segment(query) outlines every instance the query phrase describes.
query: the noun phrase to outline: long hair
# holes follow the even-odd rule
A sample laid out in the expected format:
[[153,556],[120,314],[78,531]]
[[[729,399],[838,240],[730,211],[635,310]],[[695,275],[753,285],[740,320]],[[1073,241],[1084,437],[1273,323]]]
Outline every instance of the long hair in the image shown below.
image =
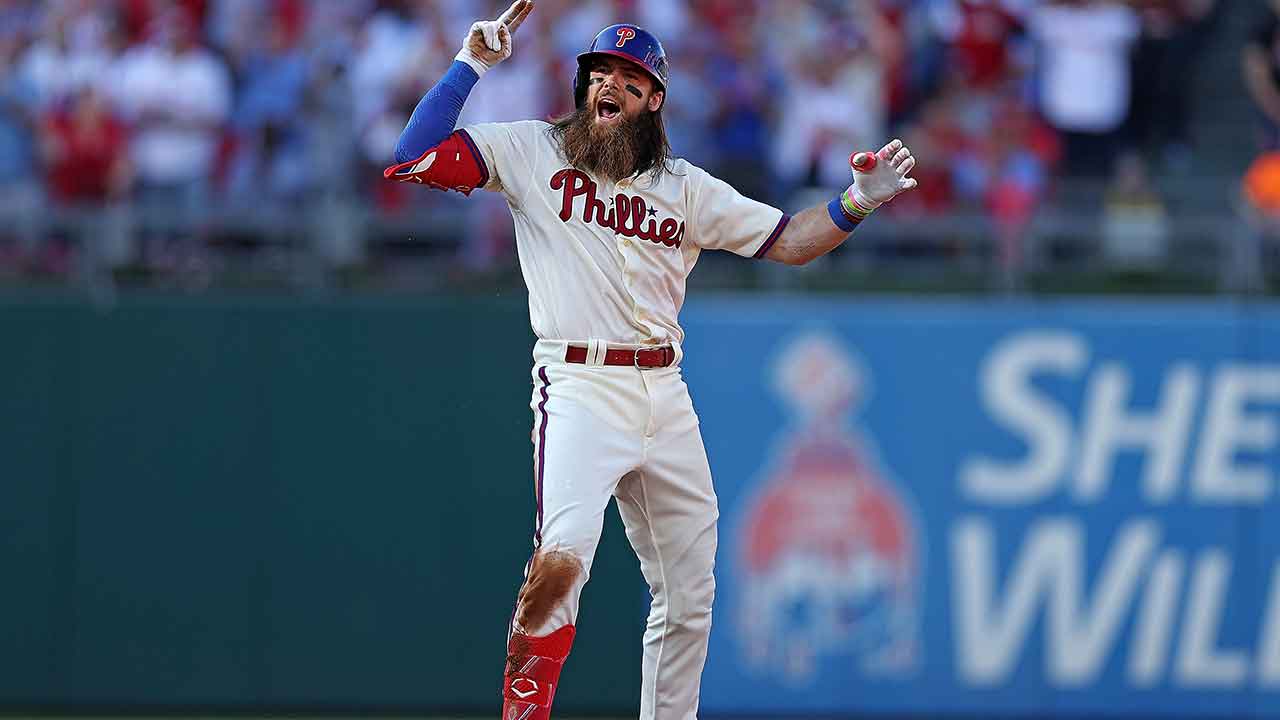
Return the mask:
[[[629,119],[601,133],[596,131],[593,114],[586,102],[575,110],[552,120],[549,131],[573,166],[588,172],[621,173],[615,180],[654,171],[654,181],[670,170],[672,152],[660,110],[650,112],[646,110],[633,120]],[[616,167],[621,162],[627,167]]]

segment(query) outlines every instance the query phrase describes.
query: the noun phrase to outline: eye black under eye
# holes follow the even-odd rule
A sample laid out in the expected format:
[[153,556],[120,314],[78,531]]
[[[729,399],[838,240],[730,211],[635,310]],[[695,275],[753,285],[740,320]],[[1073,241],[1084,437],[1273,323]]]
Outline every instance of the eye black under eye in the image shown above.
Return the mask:
[[625,87],[626,91],[638,98],[642,99],[643,95],[641,91],[635,86],[628,83]]

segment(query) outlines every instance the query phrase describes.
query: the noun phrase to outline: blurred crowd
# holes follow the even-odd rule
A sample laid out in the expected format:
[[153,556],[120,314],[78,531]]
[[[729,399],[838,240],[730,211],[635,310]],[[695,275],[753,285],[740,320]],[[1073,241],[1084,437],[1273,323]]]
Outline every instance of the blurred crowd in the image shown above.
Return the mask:
[[[1142,194],[1147,167],[1187,169],[1193,161],[1185,83],[1215,14],[1215,0],[543,0],[516,38],[514,57],[486,76],[471,96],[460,123],[546,117],[570,110],[574,58],[601,27],[628,18],[662,38],[673,66],[665,117],[675,151],[753,196],[785,207],[799,189],[847,185],[849,153],[900,134],[916,152],[921,189],[893,205],[895,211],[937,216],[963,209],[984,213],[1011,235],[1024,225],[1058,179],[1078,176],[1115,184],[1120,199]],[[447,67],[473,19],[496,16],[508,3],[483,0],[0,0],[0,208],[126,201],[174,212],[207,205],[299,207],[324,197],[362,197],[384,212],[454,200],[379,181],[411,108]],[[478,264],[502,253],[496,243],[473,252]],[[1271,114],[1280,119],[1280,94]]]

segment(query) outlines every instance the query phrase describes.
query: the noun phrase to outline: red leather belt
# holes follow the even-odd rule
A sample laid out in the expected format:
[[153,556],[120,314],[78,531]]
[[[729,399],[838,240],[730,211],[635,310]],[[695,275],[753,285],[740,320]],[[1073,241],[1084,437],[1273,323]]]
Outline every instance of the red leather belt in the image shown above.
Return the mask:
[[[642,368],[660,368],[667,367],[673,364],[675,360],[675,351],[670,345],[649,348],[633,349],[614,348],[606,350],[604,361],[604,365],[611,366],[630,366]],[[586,362],[588,350],[586,346],[570,345],[566,349],[565,362],[581,364]]]

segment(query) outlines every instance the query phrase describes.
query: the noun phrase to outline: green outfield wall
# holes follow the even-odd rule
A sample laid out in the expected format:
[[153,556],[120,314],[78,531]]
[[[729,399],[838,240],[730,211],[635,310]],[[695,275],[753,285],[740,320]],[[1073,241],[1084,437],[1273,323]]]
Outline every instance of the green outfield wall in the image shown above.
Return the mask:
[[[531,543],[534,507],[530,463],[530,335],[524,297],[307,301],[294,299],[131,297],[104,308],[68,298],[0,297],[0,709],[52,707],[148,707],[444,709],[495,712],[507,621]],[[638,704],[639,645],[648,594],[615,515],[611,512],[580,620],[580,635],[556,703],[567,710],[628,712]]]

